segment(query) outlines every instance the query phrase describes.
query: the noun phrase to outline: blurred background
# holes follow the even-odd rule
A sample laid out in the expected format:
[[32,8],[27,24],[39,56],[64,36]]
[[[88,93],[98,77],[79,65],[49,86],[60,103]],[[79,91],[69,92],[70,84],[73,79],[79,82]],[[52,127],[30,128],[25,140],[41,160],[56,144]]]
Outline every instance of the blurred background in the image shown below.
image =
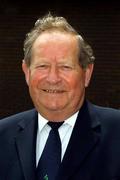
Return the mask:
[[120,2],[115,0],[103,1],[89,1],[91,2],[71,0],[73,2],[65,1],[44,1],[38,2],[34,0],[33,2],[22,0],[18,1],[12,0],[0,0],[0,118],[20,112],[26,110],[31,109],[33,106],[32,102],[29,96],[28,88],[25,81],[23,71],[22,73],[21,65],[23,57],[23,43],[26,35],[30,30],[33,26],[35,21],[40,17],[46,14],[50,11],[53,15],[63,16],[74,26],[92,47],[96,58],[95,67],[90,85],[87,89],[86,95],[91,102],[100,105],[109,107],[120,108]]

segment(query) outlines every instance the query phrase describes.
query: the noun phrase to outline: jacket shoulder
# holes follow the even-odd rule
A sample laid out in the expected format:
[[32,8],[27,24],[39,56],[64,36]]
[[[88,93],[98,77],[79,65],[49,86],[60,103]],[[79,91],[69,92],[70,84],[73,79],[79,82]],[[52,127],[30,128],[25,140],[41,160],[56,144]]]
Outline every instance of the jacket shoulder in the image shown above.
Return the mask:
[[15,114],[12,115],[1,119],[0,122],[0,131],[2,128],[9,127],[15,125],[17,125],[20,121],[24,120],[23,119],[27,121],[32,118],[32,115],[34,117],[36,113],[36,110],[34,109],[29,110],[25,111]]
[[113,108],[109,107],[105,107],[94,105],[93,104],[94,111],[101,117],[103,117],[110,118],[110,119],[114,117],[115,118],[120,118],[120,110],[118,109]]
[[88,105],[89,112],[92,118],[100,122],[101,125],[104,126],[111,127],[111,128],[115,127],[120,129],[120,110],[118,109],[113,108],[109,107],[104,107],[96,105],[93,104],[89,102]]

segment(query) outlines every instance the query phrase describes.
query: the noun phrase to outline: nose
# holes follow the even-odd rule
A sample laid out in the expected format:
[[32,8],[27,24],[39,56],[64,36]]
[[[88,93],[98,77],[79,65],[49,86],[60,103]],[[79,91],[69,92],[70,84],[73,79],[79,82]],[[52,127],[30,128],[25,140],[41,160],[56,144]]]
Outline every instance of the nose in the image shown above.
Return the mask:
[[48,76],[47,77],[47,81],[52,84],[56,84],[60,82],[61,80],[59,72],[59,68],[57,67],[51,67],[49,70]]

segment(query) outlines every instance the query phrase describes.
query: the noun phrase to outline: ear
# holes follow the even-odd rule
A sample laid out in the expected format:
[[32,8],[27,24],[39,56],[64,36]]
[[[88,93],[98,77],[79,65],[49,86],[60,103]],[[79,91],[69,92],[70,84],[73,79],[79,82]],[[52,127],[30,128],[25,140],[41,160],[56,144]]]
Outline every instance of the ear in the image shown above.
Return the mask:
[[85,87],[88,87],[92,74],[94,66],[94,64],[89,64],[85,70]]
[[27,85],[29,85],[29,68],[23,59],[22,65],[22,69],[25,75],[25,77]]

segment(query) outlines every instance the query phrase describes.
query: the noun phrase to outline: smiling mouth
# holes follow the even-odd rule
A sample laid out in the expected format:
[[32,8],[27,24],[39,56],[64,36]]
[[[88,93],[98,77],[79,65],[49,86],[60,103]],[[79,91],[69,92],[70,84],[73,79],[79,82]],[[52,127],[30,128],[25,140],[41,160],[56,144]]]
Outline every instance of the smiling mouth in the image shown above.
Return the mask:
[[60,90],[52,89],[54,90],[50,89],[43,89],[44,92],[49,93],[64,93],[66,91]]

